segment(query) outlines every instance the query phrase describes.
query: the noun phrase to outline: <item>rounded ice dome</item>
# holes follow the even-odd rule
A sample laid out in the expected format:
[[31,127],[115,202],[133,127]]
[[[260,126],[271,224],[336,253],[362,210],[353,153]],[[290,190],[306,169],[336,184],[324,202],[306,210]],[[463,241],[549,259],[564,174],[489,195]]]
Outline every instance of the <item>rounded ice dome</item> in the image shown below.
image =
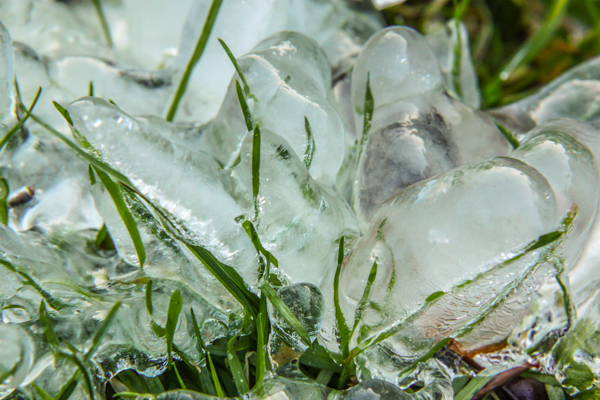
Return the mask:
[[[298,73],[302,74],[303,81],[301,87],[309,83],[320,93],[323,97],[327,97],[327,94],[331,85],[331,69],[325,53],[315,40],[298,32],[287,31],[283,31],[270,36],[259,43],[253,48],[251,53],[262,57],[275,67],[280,75],[281,79],[288,83],[291,78],[287,71],[294,70]],[[295,81],[292,86],[298,85]]]
[[370,76],[370,84],[376,107],[442,88],[442,77],[439,64],[433,51],[424,36],[411,28],[398,26],[394,26],[383,30],[372,36],[367,43],[357,60],[352,75],[352,100],[355,108],[362,114],[363,110],[367,77]]
[[33,363],[33,344],[29,336],[23,329],[16,325],[12,324],[4,324],[0,323],[0,375],[3,379],[0,383],[0,399],[5,394],[10,393],[22,383],[28,374]]

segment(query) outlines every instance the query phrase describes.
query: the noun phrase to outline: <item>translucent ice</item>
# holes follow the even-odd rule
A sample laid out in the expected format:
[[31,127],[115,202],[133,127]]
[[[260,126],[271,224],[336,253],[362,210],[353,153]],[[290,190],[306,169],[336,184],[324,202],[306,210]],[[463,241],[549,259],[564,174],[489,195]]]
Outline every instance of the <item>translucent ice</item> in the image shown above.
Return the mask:
[[[324,299],[320,290],[314,285],[302,283],[298,283],[278,289],[278,294],[283,302],[295,315],[311,339],[315,339],[321,327],[324,311]],[[282,334],[289,343],[295,347],[305,348],[297,334],[277,312],[272,312],[270,318],[278,333]]]
[[600,381],[600,344],[598,334],[600,326],[600,297],[598,293],[579,309],[579,318],[576,324],[558,343],[552,351],[551,358],[552,366],[556,368],[557,377],[568,392],[572,395],[594,389]]
[[542,123],[561,118],[568,118],[582,121],[595,122],[600,121],[600,58],[594,58],[571,69],[544,87],[537,93],[517,102],[501,108],[493,110],[492,114],[504,120],[511,129],[521,133],[525,132]]
[[[250,53],[240,58],[238,62],[246,78],[252,94],[249,105],[255,123],[265,128],[275,131],[289,143],[296,155],[308,161],[307,157],[311,157],[309,170],[312,177],[332,185],[342,162],[344,151],[344,132],[341,120],[327,99],[331,84],[331,71],[325,54],[312,39],[300,34],[291,32],[281,32],[258,44]],[[208,143],[218,159],[225,164],[235,153],[247,129],[240,107],[234,80],[232,80],[225,100],[218,115],[205,134]],[[307,120],[312,134],[312,140],[307,130]],[[312,145],[312,156],[308,154]]]
[[[426,38],[433,50],[439,62],[443,78],[444,88],[454,97],[460,100],[472,108],[479,108],[481,104],[481,95],[479,91],[477,76],[471,58],[468,33],[465,26],[462,22],[458,23],[452,18],[442,27],[426,35]],[[460,55],[460,59],[456,58]]]
[[357,60],[352,77],[352,97],[356,115],[357,126],[362,127],[367,82],[368,78],[374,101],[373,117],[366,141],[359,145],[359,162],[354,183],[353,206],[364,230],[380,204],[407,186],[460,165],[508,153],[509,146],[489,117],[447,96],[442,90],[443,80],[435,54],[424,37],[412,29],[404,27],[391,27],[379,32],[371,38]]
[[[346,202],[333,190],[314,181],[306,169],[305,165],[282,137],[266,129],[261,129],[261,145],[259,182],[257,231],[263,244],[279,261],[283,278],[291,283],[304,282],[311,283],[319,287],[324,284],[324,278],[334,272],[339,238],[345,235],[350,240],[358,236],[356,220]],[[240,154],[242,162],[233,169],[233,176],[238,179],[238,189],[248,196],[252,191],[252,160],[253,138],[250,133],[243,141]],[[331,299],[331,291],[327,288],[323,288],[325,297]],[[251,194],[248,200],[252,200]]]
[[[255,251],[240,226],[235,223],[235,218],[248,212],[248,203],[237,203],[229,191],[233,183],[210,156],[200,152],[193,153],[171,142],[109,103],[96,98],[86,98],[68,106],[75,127],[101,155],[103,160],[127,176],[137,188],[158,206],[163,208],[173,216],[175,224],[181,226],[181,233],[191,241],[206,247],[224,262],[237,267],[251,283],[255,278]],[[132,153],[132,147],[140,150]]]
[[0,123],[4,122],[9,113],[12,102],[12,82],[14,78],[13,67],[13,55],[11,38],[9,33],[0,21]]
[[487,315],[503,294],[522,284],[545,262],[545,248],[529,252],[516,260],[511,259],[540,236],[556,230],[559,224],[554,194],[546,179],[536,170],[520,161],[507,158],[498,158],[461,167],[409,187],[382,205],[374,218],[369,230],[356,247],[343,271],[341,283],[343,298],[347,300],[343,312],[352,315],[362,295],[369,272],[374,262],[378,265],[374,286],[383,289],[372,292],[352,341],[358,343],[372,340],[380,334],[394,335],[384,342],[389,350],[372,349],[373,353],[391,351],[401,359],[412,360],[428,348],[423,343],[433,343],[468,326],[477,326],[479,315]]
[[396,386],[388,382],[380,380],[367,380],[360,383],[348,391],[348,392],[344,398],[346,400],[394,400],[398,399],[405,400],[409,400],[413,398],[401,390]]

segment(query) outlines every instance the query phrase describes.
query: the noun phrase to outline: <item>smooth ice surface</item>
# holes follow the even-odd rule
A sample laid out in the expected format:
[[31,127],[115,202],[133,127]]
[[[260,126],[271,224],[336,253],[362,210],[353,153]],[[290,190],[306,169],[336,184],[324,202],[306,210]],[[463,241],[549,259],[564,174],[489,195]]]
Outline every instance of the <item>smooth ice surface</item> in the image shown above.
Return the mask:
[[450,97],[443,91],[440,67],[433,51],[423,36],[408,27],[390,27],[373,36],[359,56],[352,74],[352,99],[355,111],[356,125],[360,131],[363,125],[366,82],[369,76],[374,103],[373,117],[365,141],[358,144],[357,168],[353,191],[353,207],[364,231],[380,204],[409,185],[461,165],[508,153],[509,146],[488,115],[473,109]]
[[[481,104],[481,95],[479,91],[478,80],[471,57],[468,33],[464,23],[451,19],[444,25],[438,29],[426,35],[426,39],[433,50],[439,62],[443,78],[444,87],[452,96],[473,108],[479,108]],[[456,58],[460,55],[459,59]]]
[[[344,133],[342,121],[327,99],[331,84],[331,70],[324,52],[320,49],[315,41],[301,34],[290,32],[281,32],[264,40],[255,47],[252,52],[240,58],[238,62],[247,80],[251,95],[248,100],[254,123],[276,132],[288,142],[297,156],[307,163],[310,156],[311,161],[309,170],[313,178],[332,185],[342,162],[344,151]],[[217,116],[205,133],[205,140],[216,157],[225,164],[234,156],[247,129],[237,96],[234,77],[230,84],[226,98]],[[309,121],[313,140],[309,140],[305,119]]]
[[[324,311],[325,301],[321,292],[316,286],[309,284],[301,283],[297,283],[292,285],[282,287],[278,290],[278,294],[283,302],[295,315],[311,339],[315,339],[321,327]],[[278,332],[284,335],[285,339],[296,347],[307,347],[301,343],[300,338],[280,315],[276,312],[272,311],[270,317]]]
[[9,33],[0,21],[0,123],[4,121],[10,113],[10,109],[12,102],[12,82],[14,78],[13,65],[13,55],[11,38]]
[[377,106],[382,106],[417,95],[421,95],[427,92],[440,89],[442,85],[442,78],[439,65],[434,53],[423,36],[411,28],[397,26],[383,29],[369,39],[354,66],[352,84],[352,97],[355,108],[362,114],[364,106],[365,92],[368,75],[370,79],[370,85]]
[[600,58],[594,58],[575,67],[565,73],[542,88],[539,92],[515,103],[493,110],[492,114],[503,120],[514,130],[521,133],[525,132],[540,124],[561,118],[566,118],[583,121],[592,122],[600,122]]
[[[377,261],[378,271],[374,287],[386,289],[372,292],[370,299],[377,307],[367,307],[353,341],[360,342],[405,322],[409,317],[412,321],[400,336],[413,337],[406,342],[399,339],[394,344],[406,358],[418,354],[417,343],[454,332],[486,308],[486,304],[539,261],[540,251],[531,253],[507,266],[508,275],[495,268],[540,236],[557,229],[560,218],[557,214],[555,197],[546,179],[535,169],[517,160],[506,158],[498,158],[455,169],[406,189],[383,205],[373,219],[370,229],[357,245],[342,273],[341,291],[346,302],[344,311],[348,319],[353,313],[361,297],[371,266]],[[438,302],[430,304],[426,299],[445,294]],[[487,281],[497,281],[496,285],[490,286]],[[470,279],[475,281],[461,289]],[[421,315],[421,319],[415,320],[416,315]]]
[[[312,179],[305,166],[286,141],[280,136],[266,129],[261,129],[261,143],[258,206],[259,213],[256,227],[263,245],[279,260],[281,277],[290,283],[305,282],[321,287],[326,276],[335,270],[338,241],[342,235],[351,240],[359,235],[356,220],[347,203],[333,190],[319,184]],[[252,191],[252,135],[248,134],[242,143],[240,164],[233,169],[233,177],[237,179],[239,190],[248,196]],[[325,288],[328,294],[326,298],[332,298],[330,288]]]

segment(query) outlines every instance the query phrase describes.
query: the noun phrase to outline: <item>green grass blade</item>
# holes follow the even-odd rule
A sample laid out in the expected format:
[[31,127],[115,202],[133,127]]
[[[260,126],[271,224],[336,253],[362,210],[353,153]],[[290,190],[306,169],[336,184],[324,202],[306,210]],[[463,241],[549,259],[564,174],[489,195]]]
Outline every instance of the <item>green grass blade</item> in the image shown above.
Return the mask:
[[341,308],[340,304],[339,281],[344,258],[344,246],[345,238],[342,236],[339,244],[337,265],[334,280],[334,302],[336,323],[340,338],[342,357],[344,360],[348,356],[349,352],[350,332],[347,322]]
[[244,371],[241,363],[239,359],[234,345],[238,338],[237,334],[229,340],[227,346],[227,359],[229,362],[229,367],[233,376],[235,385],[239,394],[242,395],[249,391],[249,386],[244,374]]
[[88,91],[88,96],[93,97],[94,95],[94,86],[93,81],[91,81],[89,82]]
[[377,262],[375,261],[370,271],[364,291],[362,296],[357,306],[355,313],[355,317],[352,332],[350,335],[351,338],[362,319],[363,313],[368,303],[370,297],[371,289],[377,275],[377,271],[378,267]]
[[9,209],[8,204],[8,197],[10,193],[10,190],[8,182],[0,172],[0,223],[5,224],[3,225],[8,225],[8,213]]
[[205,350],[205,348],[203,340],[200,331],[197,319],[194,312],[193,308],[190,308],[190,314],[191,316],[194,333],[196,337],[197,343],[197,349],[200,354],[204,354]]
[[301,340],[306,346],[311,347],[312,343],[308,334],[298,319],[288,307],[281,299],[275,290],[264,278],[259,284],[259,287],[264,296],[269,300],[273,307],[300,338]]
[[92,339],[92,345],[89,350],[85,353],[83,361],[87,363],[98,349],[103,338],[110,325],[114,319],[121,305],[121,301],[117,301],[110,310],[106,317],[94,335]]
[[499,130],[506,139],[511,145],[513,149],[517,149],[520,145],[520,143],[516,138],[513,133],[508,130],[507,128],[495,121],[495,124]]
[[257,125],[254,129],[252,147],[252,179],[253,199],[255,211],[255,220],[259,219],[258,218],[259,212],[259,200],[258,198],[260,182],[259,180],[260,164],[261,140],[261,136],[259,127]]
[[304,119],[305,123],[305,129],[307,136],[307,146],[303,157],[303,161],[305,165],[307,170],[309,170],[312,163],[313,156],[316,149],[314,138],[312,134],[312,130],[308,119],[305,115]]
[[254,318],[256,318],[259,306],[259,298],[247,288],[243,279],[236,270],[218,260],[207,250],[200,246],[191,245],[186,243],[187,248],[191,251],[233,296],[250,314]]
[[446,292],[442,291],[437,291],[429,295],[425,300],[425,302],[428,303],[432,302],[440,298],[446,294]]
[[43,289],[39,283],[38,283],[28,274],[19,270],[13,266],[10,262],[4,260],[0,260],[0,265],[4,266],[12,272],[18,274],[25,280],[24,284],[30,286],[36,290],[46,301],[52,308],[58,311],[67,308],[68,304],[65,303],[51,295],[50,293]]
[[[224,41],[222,39],[218,38],[218,40],[228,56],[240,78],[242,80],[244,92],[246,97],[250,96],[250,90],[244,75],[236,59],[231,51]],[[251,129],[250,127],[249,132]]]
[[525,253],[527,253],[548,245],[558,240],[563,236],[564,232],[560,231],[555,231],[541,236],[535,241],[526,248]]
[[40,86],[37,92],[32,103],[26,113],[25,117],[22,119],[6,133],[2,139],[0,139],[0,151],[4,147],[9,140],[18,132],[28,119],[36,105],[42,92],[42,88]]
[[237,95],[244,117],[247,129],[249,132],[253,130],[253,119],[246,100],[246,97],[242,91],[238,81],[235,81]]
[[59,341],[55,331],[44,301],[42,299],[39,306],[39,320],[43,330],[45,338],[53,349],[55,352],[59,347]]
[[259,280],[263,278],[267,279],[270,283],[274,284],[274,281],[271,276],[270,270],[270,266],[271,262],[277,269],[279,266],[278,260],[267,250],[263,246],[261,242],[254,226],[251,221],[245,220],[242,225],[244,229],[250,238],[257,252],[265,257],[266,261],[266,265],[264,271],[259,272]]
[[454,400],[468,400],[472,399],[474,395],[490,381],[494,376],[479,376],[474,378],[461,390],[455,395]]
[[94,185],[97,181],[93,170],[92,166],[88,164],[88,173],[90,184],[90,185]]
[[54,398],[43,389],[38,386],[34,383],[32,381],[31,385],[38,396],[43,400],[54,400]]
[[509,78],[518,67],[524,63],[528,62],[536,56],[538,52],[542,49],[558,29],[569,4],[569,0],[554,0],[542,26],[534,35],[530,36],[524,44],[502,70],[499,76],[501,80],[505,80]]
[[[108,46],[112,48],[113,46],[113,42],[109,26],[104,13],[102,7],[100,0],[92,0],[93,5],[96,10],[103,33]],[[92,94],[90,96],[94,95]],[[93,89],[92,92],[93,93]]]
[[187,65],[167,114],[166,119],[168,121],[173,121],[179,104],[187,88],[191,76],[194,69],[201,57],[205,49],[215,22],[223,0],[213,0],[212,2],[206,19],[200,36],[197,42],[193,53]]
[[140,264],[140,268],[143,268],[146,256],[144,244],[142,240],[136,223],[129,209],[126,204],[118,185],[105,173],[97,168],[96,173],[100,180],[108,191],[127,230],[134,245]]
[[77,376],[72,377],[65,385],[64,384],[60,391],[55,398],[55,400],[67,400],[69,399],[76,388],[78,384]]
[[256,325],[257,333],[257,347],[256,351],[257,355],[256,378],[255,388],[263,384],[267,367],[267,353],[266,346],[268,342],[269,327],[268,324],[268,315],[266,297],[262,296],[260,300],[260,311],[257,317]]
[[211,375],[214,383],[217,394],[217,396],[222,398],[226,396],[223,390],[217,373],[213,362],[210,353],[207,353],[207,358],[208,358]]
[[94,243],[99,248],[106,250],[115,250],[115,246],[113,241],[104,223],[101,228],[97,232]]
[[180,374],[176,364],[174,362],[172,365],[174,369],[176,376],[181,388],[183,389],[187,389],[187,388]]
[[61,352],[60,355],[65,358],[72,362],[77,368],[83,377],[84,381],[88,394],[90,400],[95,400],[94,388],[90,374],[90,373],[86,368],[83,363],[74,353],[72,354]]
[[54,106],[65,119],[71,127],[73,126],[73,122],[71,117],[68,111],[61,105],[55,101],[52,102]]
[[375,105],[373,95],[370,86],[370,73],[368,73],[365,93],[364,108],[363,133],[360,139],[358,155],[357,159],[359,162],[366,143],[371,126],[374,110]]
[[150,280],[146,283],[145,292],[145,303],[147,311],[150,316],[152,316],[153,311],[152,296],[152,280]]
[[183,301],[179,290],[175,290],[172,295],[170,301],[167,316],[166,327],[165,325],[166,333],[166,338],[168,361],[169,365],[173,364],[172,354],[173,348],[173,343],[174,335],[178,320],[179,315],[181,311]]

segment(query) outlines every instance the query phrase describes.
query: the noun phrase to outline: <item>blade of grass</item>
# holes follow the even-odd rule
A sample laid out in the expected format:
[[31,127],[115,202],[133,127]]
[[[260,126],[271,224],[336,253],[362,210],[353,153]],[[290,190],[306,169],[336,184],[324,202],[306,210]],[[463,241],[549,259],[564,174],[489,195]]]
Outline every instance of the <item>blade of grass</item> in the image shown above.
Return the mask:
[[83,360],[84,362],[88,362],[97,350],[98,349],[103,338],[110,325],[114,319],[121,305],[121,301],[117,301],[110,310],[106,317],[94,335],[92,339],[92,345],[89,350],[85,354]]
[[173,121],[179,104],[187,88],[191,76],[194,69],[201,57],[205,49],[215,22],[223,0],[213,0],[211,5],[200,36],[197,42],[193,53],[187,65],[175,94],[172,102],[167,114],[166,119],[168,121]]
[[334,280],[334,305],[336,322],[340,338],[342,358],[344,359],[348,357],[349,353],[350,331],[346,320],[341,308],[340,301],[339,285],[341,270],[344,258],[344,246],[345,238],[342,236],[339,244],[337,265]]
[[143,243],[136,223],[129,209],[126,204],[118,185],[105,173],[99,169],[95,169],[95,171],[100,180],[108,191],[127,230],[133,243],[139,260],[140,268],[143,268],[146,256],[144,243]]
[[172,295],[170,301],[167,315],[167,319],[165,327],[166,331],[166,338],[168,361],[170,367],[173,363],[173,359],[172,356],[174,335],[178,320],[179,315],[181,310],[183,301],[179,290],[175,290]]
[[260,181],[259,180],[260,162],[261,140],[260,128],[257,125],[254,129],[252,145],[252,180],[253,198],[255,213],[255,220],[257,220],[259,215],[259,200],[258,198]]
[[72,128],[73,125],[73,122],[69,112],[61,105],[55,101],[52,102],[54,106],[64,118]]
[[242,91],[238,81],[235,81],[237,95],[244,117],[247,129],[249,132],[253,130],[253,119],[246,100],[246,97]]
[[77,377],[78,373],[72,377],[66,384],[61,387],[61,389],[55,398],[55,400],[67,400],[69,399],[76,388],[78,384],[78,382]]
[[39,307],[39,320],[45,337],[49,344],[53,349],[54,353],[58,350],[59,346],[59,341],[54,329],[53,324],[49,316],[44,300],[41,300]]
[[152,295],[152,280],[150,280],[146,283],[145,292],[145,303],[148,314],[151,316],[153,312]]
[[14,126],[8,131],[0,141],[0,151],[4,147],[9,140],[18,132],[28,119],[31,113],[35,107],[39,99],[42,92],[42,88],[40,86],[31,104],[24,117]]
[[265,249],[261,242],[254,226],[250,221],[247,220],[242,223],[244,229],[250,238],[257,252],[265,257],[266,261],[266,265],[264,271],[261,273],[259,273],[259,279],[266,278],[270,283],[274,284],[273,279],[271,279],[270,266],[271,262],[277,269],[279,266],[278,261],[269,251]]
[[362,319],[362,315],[366,307],[370,297],[371,289],[377,275],[377,271],[378,267],[377,262],[375,261],[370,271],[364,291],[355,311],[355,317],[352,331],[349,337],[352,337],[359,324]]
[[0,223],[5,224],[3,225],[8,225],[8,209],[9,211],[8,202],[8,198],[10,191],[8,182],[0,172]]
[[305,129],[307,136],[307,146],[303,157],[303,161],[305,165],[307,170],[309,170],[312,163],[312,161],[316,147],[310,124],[308,119],[305,115],[304,119],[305,123]]
[[88,91],[88,96],[93,97],[94,95],[94,86],[93,81],[91,81],[89,82]]
[[512,132],[511,132],[505,127],[496,121],[494,121],[496,126],[502,134],[511,145],[513,149],[517,149],[520,145],[520,143],[516,138]]
[[466,386],[455,395],[454,400],[469,400],[482,388],[494,377],[491,376],[478,376],[470,380]]
[[43,400],[54,400],[54,398],[43,389],[38,386],[33,382],[32,381],[31,385],[38,396]]
[[528,38],[528,39],[501,71],[498,77],[502,80],[507,80],[519,66],[533,59],[537,54],[546,44],[558,29],[569,4],[569,0],[554,0],[542,26],[536,33]]
[[0,265],[4,266],[12,272],[17,274],[21,276],[25,280],[24,284],[30,286],[36,290],[45,300],[52,308],[58,311],[67,308],[68,304],[61,301],[53,296],[45,290],[31,277],[27,273],[20,271],[9,262],[4,260],[0,260]]
[[94,388],[91,377],[89,372],[86,368],[83,363],[74,353],[71,354],[60,351],[62,352],[59,352],[60,356],[68,360],[74,364],[83,377],[84,381],[88,394],[89,400],[95,400]]
[[217,394],[218,397],[225,397],[225,394],[223,390],[217,373],[213,362],[210,353],[207,353],[207,356],[209,363],[210,370],[215,387]]
[[239,359],[234,345],[238,338],[238,334],[229,340],[227,346],[227,359],[229,362],[229,367],[233,376],[235,385],[237,389],[239,395],[243,395],[249,391],[249,386],[244,374],[244,371],[241,363]]
[[94,242],[97,247],[106,250],[115,250],[114,243],[104,223],[97,233]]
[[251,314],[253,318],[256,318],[259,306],[259,298],[247,288],[243,279],[236,270],[216,259],[212,253],[202,247],[188,244],[186,243],[187,248],[194,254],[232,295]]
[[[113,41],[111,35],[109,26],[104,14],[100,0],[92,0],[95,9],[96,9],[103,33],[108,46],[112,48],[113,46]],[[89,95],[93,97],[93,94]]]
[[360,139],[357,162],[360,162],[363,150],[367,140],[368,134],[370,130],[371,126],[371,122],[373,117],[374,107],[375,105],[373,95],[370,86],[370,73],[368,73],[365,93],[364,108],[363,132]]
[[256,352],[257,356],[255,389],[256,388],[262,385],[265,378],[265,373],[267,369],[266,344],[268,343],[268,337],[269,331],[268,320],[267,301],[264,295],[260,300],[260,311],[257,317],[256,327],[257,331],[257,347]]
[[[242,80],[244,92],[246,97],[250,97],[250,90],[244,75],[236,59],[230,49],[222,39],[218,38],[219,42],[224,49],[226,53],[233,65],[241,80]],[[249,131],[252,129],[250,127]]]
[[309,336],[304,328],[298,319],[288,307],[281,299],[275,290],[264,278],[258,285],[263,295],[269,300],[273,307],[280,315],[294,332],[299,336],[301,340],[306,346],[311,347],[312,344]]

